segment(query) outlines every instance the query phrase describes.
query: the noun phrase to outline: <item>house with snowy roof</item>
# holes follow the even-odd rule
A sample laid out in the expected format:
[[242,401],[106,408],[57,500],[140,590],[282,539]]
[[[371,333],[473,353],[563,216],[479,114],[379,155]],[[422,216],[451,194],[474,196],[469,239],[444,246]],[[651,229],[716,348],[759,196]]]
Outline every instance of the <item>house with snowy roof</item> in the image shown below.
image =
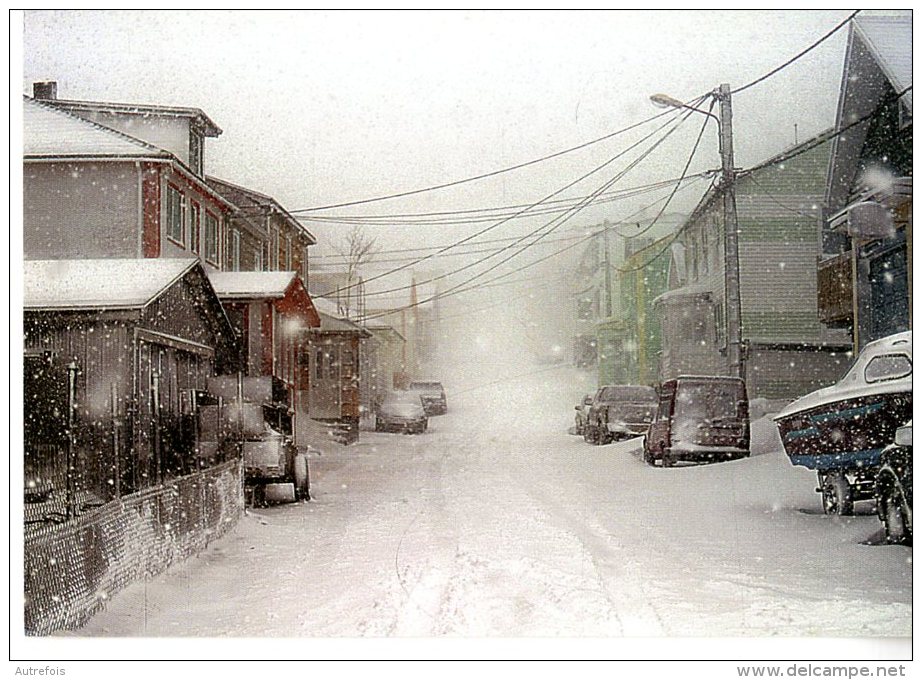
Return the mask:
[[138,578],[161,571],[173,561],[192,554],[233,525],[243,510],[243,480],[239,458],[222,447],[200,408],[219,358],[233,352],[237,336],[199,260],[186,258],[27,260],[24,264],[24,482],[25,628],[34,635],[80,624],[105,603],[99,593],[113,593]]
[[214,190],[239,208],[229,218],[229,241],[225,269],[229,271],[297,271],[307,286],[310,277],[308,248],[316,243],[316,237],[273,197],[208,175],[205,180]]
[[850,24],[836,117],[836,131],[826,177],[825,196],[826,217],[822,226],[822,250],[817,270],[819,317],[825,325],[850,331],[856,352],[869,341],[911,328],[912,262],[912,16],[858,16]]
[[[186,141],[198,151],[177,155],[167,147],[179,144],[173,139],[166,148],[123,131],[146,132],[154,115],[147,110],[135,110],[126,105],[99,105],[100,109],[117,108],[118,114],[93,116],[89,102],[64,102],[48,98],[47,91],[42,98],[23,97],[23,235],[25,259],[199,257],[207,269],[222,270],[227,253],[228,218],[237,208],[207,185],[200,173],[201,145]],[[184,124],[190,140],[208,133],[215,135],[221,131],[203,122],[196,125],[188,121]],[[120,130],[100,123],[121,123]],[[148,122],[130,126],[125,120]]]
[[[818,320],[816,262],[820,250],[817,235],[826,168],[830,153],[829,135],[819,135],[735,175],[738,229],[740,286],[744,375],[750,396],[786,401],[837,381],[848,367],[850,343],[844,331],[824,327]],[[674,241],[682,247],[670,249],[669,289],[654,299],[662,334],[661,381],[683,374],[732,375],[727,355],[726,269],[725,264],[723,194],[719,186],[708,191],[677,232]]]
[[266,400],[284,405],[293,414],[292,433],[296,445],[308,445],[310,398],[310,330],[321,326],[321,319],[297,272],[291,271],[265,272],[210,272],[209,279],[239,338],[235,353],[227,358],[218,371],[229,378],[212,380],[212,391],[232,400],[237,394],[237,375],[242,376],[244,391],[265,383],[271,385],[265,393]]
[[334,301],[315,296],[314,301],[320,320],[320,326],[311,329],[310,379],[309,383],[311,410],[311,417],[316,420],[342,425],[347,440],[354,441],[359,435],[359,426],[362,413],[362,342],[372,337],[371,333],[362,325],[344,316]]

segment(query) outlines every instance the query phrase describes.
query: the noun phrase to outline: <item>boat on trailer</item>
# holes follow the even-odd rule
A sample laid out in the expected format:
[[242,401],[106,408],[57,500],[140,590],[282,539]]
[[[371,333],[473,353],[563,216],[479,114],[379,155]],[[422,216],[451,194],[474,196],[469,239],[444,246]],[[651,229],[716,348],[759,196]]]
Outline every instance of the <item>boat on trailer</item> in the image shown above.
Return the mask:
[[774,417],[786,453],[793,464],[816,471],[825,514],[852,514],[855,501],[874,499],[874,481],[882,450],[893,442],[896,429],[912,419],[912,331],[905,331],[868,343],[844,377],[835,385],[818,390],[794,401]]

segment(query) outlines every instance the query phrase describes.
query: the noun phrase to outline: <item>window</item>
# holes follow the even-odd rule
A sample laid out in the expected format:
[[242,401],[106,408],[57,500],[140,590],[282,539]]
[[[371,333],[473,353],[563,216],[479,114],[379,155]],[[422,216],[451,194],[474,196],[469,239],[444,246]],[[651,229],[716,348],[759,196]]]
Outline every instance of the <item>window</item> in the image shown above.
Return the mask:
[[285,266],[285,271],[290,271],[292,268],[292,240],[290,236],[285,236],[285,253],[286,253],[284,262]]
[[240,258],[241,252],[241,233],[237,230],[232,230],[232,246],[231,250],[232,254],[232,258],[231,267],[233,271],[240,271],[240,266],[241,262]]
[[890,380],[893,380],[910,375],[912,371],[912,364],[910,359],[905,354],[891,354],[874,357],[865,368],[865,378],[868,383]]
[[271,246],[269,266],[270,270],[279,270],[279,232],[274,229],[271,232]]
[[253,251],[254,261],[254,271],[263,271],[263,257],[262,246],[261,246]]
[[315,354],[315,378],[322,381],[324,372],[323,367],[323,361],[324,353],[322,349],[318,349]]
[[198,203],[192,201],[190,204],[190,245],[192,252],[199,254],[201,247],[201,209]]
[[204,250],[204,256],[206,260],[212,264],[217,265],[219,261],[219,230],[218,219],[206,210],[205,219]]
[[184,245],[184,225],[185,209],[184,198],[179,190],[171,185],[167,185],[167,197],[166,204],[167,216],[166,234],[169,239],[180,245]]
[[701,230],[700,242],[701,252],[700,265],[701,273],[704,275],[708,274],[710,268],[709,265],[710,252],[708,246],[708,230],[707,225]]

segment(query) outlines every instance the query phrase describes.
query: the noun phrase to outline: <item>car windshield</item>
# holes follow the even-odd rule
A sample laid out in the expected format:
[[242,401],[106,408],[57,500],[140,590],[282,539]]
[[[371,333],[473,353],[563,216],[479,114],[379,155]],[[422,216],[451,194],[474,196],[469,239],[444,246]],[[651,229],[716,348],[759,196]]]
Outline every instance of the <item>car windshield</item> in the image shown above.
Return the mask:
[[656,403],[657,397],[655,390],[651,387],[643,386],[611,386],[603,389],[600,398],[602,401],[613,402],[641,402]]
[[410,392],[392,392],[386,396],[383,403],[387,405],[405,404],[416,405],[421,405],[418,395]]

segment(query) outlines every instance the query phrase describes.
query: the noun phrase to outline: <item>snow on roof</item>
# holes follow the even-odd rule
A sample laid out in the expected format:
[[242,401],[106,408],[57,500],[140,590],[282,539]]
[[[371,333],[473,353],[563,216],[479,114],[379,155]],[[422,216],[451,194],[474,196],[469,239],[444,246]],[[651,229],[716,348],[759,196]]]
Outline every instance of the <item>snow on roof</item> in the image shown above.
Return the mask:
[[370,336],[369,332],[359,324],[348,319],[341,314],[336,303],[326,298],[318,297],[314,297],[313,301],[321,320],[321,327],[317,330],[324,331],[353,332],[360,332],[361,334]]
[[282,271],[276,272],[259,271],[255,272],[212,272],[208,275],[212,285],[220,298],[279,298],[284,297],[289,287],[298,274],[293,271]]
[[199,262],[195,259],[162,258],[156,259],[53,260],[24,262],[24,309],[127,309],[143,307],[156,298]]
[[677,298],[695,296],[705,296],[714,294],[709,286],[703,283],[697,283],[670,290],[653,299],[653,304],[659,304]]
[[203,133],[208,137],[217,137],[223,132],[201,109],[192,107],[169,106],[150,104],[138,104],[76,100],[52,99],[44,99],[49,105],[73,111],[80,111],[101,112],[150,116],[181,118],[188,118],[198,121],[202,126]]
[[168,152],[125,134],[86,120],[66,112],[55,109],[24,96],[23,101],[23,154],[27,157],[66,157],[107,156],[138,157],[171,156]]
[[[897,93],[912,85],[912,16],[867,16],[861,15],[854,19],[855,30],[861,37]],[[912,91],[905,93],[902,100],[911,112],[912,109]]]

